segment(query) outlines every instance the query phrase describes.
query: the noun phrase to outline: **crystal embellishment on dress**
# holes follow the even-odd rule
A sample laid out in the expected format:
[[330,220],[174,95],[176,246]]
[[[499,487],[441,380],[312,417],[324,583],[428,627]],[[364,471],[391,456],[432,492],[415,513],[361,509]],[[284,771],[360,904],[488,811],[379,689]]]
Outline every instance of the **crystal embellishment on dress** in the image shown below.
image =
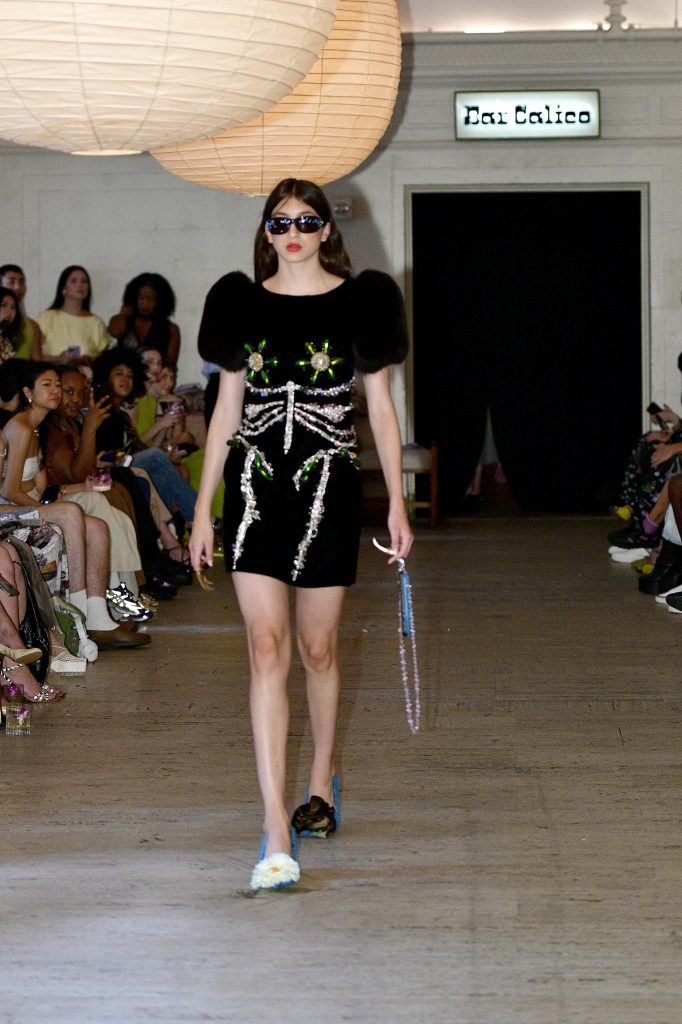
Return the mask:
[[[279,363],[276,356],[266,357],[267,340],[263,339],[256,348],[245,343],[247,374],[243,422],[227,444],[245,449],[245,458],[240,480],[244,509],[233,546],[232,568],[237,570],[249,527],[260,518],[255,487],[257,473],[267,481],[273,480],[274,471],[262,451],[252,442],[276,426],[282,430],[282,452],[287,455],[292,448],[295,431],[300,428],[320,437],[326,446],[307,457],[291,476],[296,490],[300,490],[314,472],[319,474],[303,535],[298,545],[291,571],[292,580],[296,581],[305,567],[309,547],[316,536],[325,512],[324,500],[332,466],[338,456],[345,456],[358,469],[356,434],[352,422],[354,377],[337,384],[333,383],[335,366],[346,361],[343,357],[334,357],[328,338],[318,350],[311,342],[306,344],[308,358],[296,360],[295,365],[311,370],[311,380],[307,385],[291,379],[280,385],[270,384],[267,370]],[[314,386],[321,373],[329,378],[328,386]]]
[[329,339],[325,339],[320,350],[316,350],[314,345],[310,342],[306,344],[306,350],[308,351],[310,358],[303,358],[296,361],[296,366],[303,367],[309,366],[312,370],[311,379],[311,383],[315,384],[319,375],[326,372],[331,380],[335,379],[334,366],[345,361],[343,357],[339,357],[333,358],[330,354],[330,344]]
[[333,448],[329,449],[321,449],[308,459],[299,469],[293,478],[296,489],[300,490],[301,482],[307,482],[313,469],[321,462],[322,466],[320,477],[310,509],[310,513],[305,532],[297,551],[292,572],[292,581],[296,581],[305,566],[308,549],[317,532],[325,511],[324,498],[329,478],[332,459],[339,456],[347,456],[356,467],[359,463],[357,459],[352,452],[345,448]]
[[244,540],[248,529],[253,522],[260,519],[256,498],[253,486],[253,471],[255,467],[265,479],[272,479],[273,469],[263,454],[238,434],[228,443],[234,447],[242,446],[247,449],[245,461],[241,476],[241,488],[245,509],[237,533],[233,549],[233,571],[236,567],[243,550]]
[[244,347],[247,353],[246,363],[248,368],[248,379],[251,383],[259,373],[266,386],[270,382],[269,377],[268,368],[278,366],[278,360],[276,356],[266,358],[263,353],[267,346],[267,339],[262,339],[255,350],[250,343],[245,343]]

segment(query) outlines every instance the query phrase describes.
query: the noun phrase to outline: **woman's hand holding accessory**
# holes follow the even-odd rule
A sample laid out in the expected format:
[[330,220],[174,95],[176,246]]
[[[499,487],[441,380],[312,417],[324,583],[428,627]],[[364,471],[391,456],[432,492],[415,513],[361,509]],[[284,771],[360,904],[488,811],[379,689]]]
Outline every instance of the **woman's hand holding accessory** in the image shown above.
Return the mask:
[[413,533],[411,529],[403,506],[401,505],[398,511],[393,512],[389,512],[388,525],[391,541],[392,556],[389,561],[389,565],[402,558],[406,558],[409,554],[414,538]]
[[[398,556],[395,549],[386,547],[373,538],[373,543],[378,550],[393,556],[391,561],[397,561],[398,575],[399,654],[408,727],[413,735],[419,731],[421,713],[420,690],[420,681],[418,667],[411,581],[406,569],[404,558]],[[411,666],[408,666],[406,642],[409,638],[411,645]],[[410,681],[410,668],[413,676]]]
[[204,566],[213,567],[213,546],[215,538],[214,530],[209,516],[199,518],[195,511],[195,517],[193,523],[188,547],[190,555],[192,568],[195,573],[203,572]]
[[204,570],[197,570],[195,574],[197,582],[202,590],[207,591],[215,590],[215,585],[207,577]]

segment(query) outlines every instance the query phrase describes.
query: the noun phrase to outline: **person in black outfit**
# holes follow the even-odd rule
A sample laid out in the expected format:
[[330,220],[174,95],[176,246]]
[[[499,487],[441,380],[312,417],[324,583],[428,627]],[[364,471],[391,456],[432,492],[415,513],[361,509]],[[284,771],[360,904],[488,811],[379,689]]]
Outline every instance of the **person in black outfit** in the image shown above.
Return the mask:
[[355,373],[363,374],[369,414],[389,494],[388,526],[394,558],[407,556],[413,539],[403,502],[400,435],[389,387],[389,364],[403,361],[407,350],[403,298],[389,276],[369,270],[355,278],[326,196],[311,182],[286,179],[277,186],[266,202],[255,245],[255,283],[241,273],[229,273],[215,284],[207,297],[199,337],[200,355],[221,367],[219,395],[208,433],[203,473],[190,543],[193,568],[212,564],[214,538],[209,511],[227,454],[224,529],[226,567],[231,571],[248,638],[251,673],[251,708],[259,780],[264,803],[264,842],[251,881],[252,888],[274,888],[297,881],[300,873],[284,797],[288,709],[287,684],[291,655],[289,593],[295,587],[297,641],[306,674],[314,749],[309,788],[310,798],[293,816],[294,828],[305,833],[330,834],[337,826],[338,799],[334,763],[335,730],[340,687],[338,630],[346,587],[355,581],[360,529],[357,448],[352,420],[352,393]]

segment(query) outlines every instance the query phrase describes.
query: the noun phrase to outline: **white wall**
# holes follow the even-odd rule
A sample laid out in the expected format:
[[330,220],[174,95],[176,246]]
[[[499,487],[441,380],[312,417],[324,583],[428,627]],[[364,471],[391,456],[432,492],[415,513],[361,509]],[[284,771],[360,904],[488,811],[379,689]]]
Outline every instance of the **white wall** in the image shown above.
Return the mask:
[[[354,196],[355,219],[341,226],[357,270],[372,265],[389,271],[409,285],[405,191],[414,186],[477,187],[646,184],[650,198],[650,303],[651,347],[645,353],[645,376],[651,376],[651,395],[679,408],[679,376],[674,367],[682,342],[682,42],[674,33],[645,33],[618,38],[596,33],[497,37],[424,36],[406,39],[403,82],[394,120],[385,144],[357,173],[326,188],[329,196]],[[170,279],[178,297],[177,319],[183,335],[180,381],[200,380],[196,333],[206,290],[221,273],[237,268],[250,271],[252,242],[262,200],[230,195],[190,185],[168,174],[149,156],[122,158],[77,158],[40,151],[0,152],[1,261],[22,263],[29,278],[28,312],[37,313],[51,302],[59,271],[70,262],[83,263],[93,275],[94,310],[106,320],[118,309],[125,281],[144,270],[156,270]],[[602,139],[555,143],[466,143],[454,141],[453,94],[456,89],[522,87],[599,87],[602,100]],[[604,269],[604,288],[618,298],[618,253]],[[403,419],[409,404],[400,373],[395,382]],[[447,245],[466,243],[444,227],[434,242]]]

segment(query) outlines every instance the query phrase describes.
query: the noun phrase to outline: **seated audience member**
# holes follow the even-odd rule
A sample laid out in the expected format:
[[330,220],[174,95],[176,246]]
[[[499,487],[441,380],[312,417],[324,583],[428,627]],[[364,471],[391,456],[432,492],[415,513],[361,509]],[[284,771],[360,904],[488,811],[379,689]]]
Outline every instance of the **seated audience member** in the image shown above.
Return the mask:
[[116,348],[103,353],[93,364],[95,386],[102,384],[108,388],[111,403],[110,416],[98,427],[96,444],[98,451],[113,451],[129,454],[132,467],[146,470],[165,505],[173,512],[177,511],[186,523],[193,521],[196,493],[176,471],[168,458],[159,449],[146,446],[139,438],[131,419],[126,410],[126,405],[144,392],[144,374],[140,363],[135,354]]
[[144,346],[153,347],[173,363],[177,363],[180,347],[180,334],[178,326],[170,320],[175,310],[175,295],[168,281],[159,274],[147,272],[137,276],[125,286],[122,310],[109,321],[109,332],[123,348],[136,350]]
[[4,287],[0,287],[0,364],[16,356],[20,346],[21,318],[18,308],[18,301],[13,291]]
[[[24,383],[20,393],[20,409],[5,425],[2,435],[6,456],[2,486],[2,496],[7,503],[23,507],[36,507],[43,521],[56,523],[64,535],[69,566],[70,586],[69,600],[83,612],[90,637],[100,649],[143,646],[151,641],[148,635],[130,633],[116,623],[109,615],[106,598],[110,556],[110,533],[106,522],[99,516],[86,515],[77,504],[46,492],[46,478],[39,439],[40,428],[48,412],[57,408],[61,400],[61,384],[54,368],[47,363],[31,362],[26,364]],[[131,554],[127,551],[115,557],[125,559]],[[134,559],[137,554],[136,549],[130,557]]]
[[137,424],[139,416],[148,426],[155,420],[157,413],[157,397],[153,389],[161,373],[163,361],[161,354],[153,347],[145,346],[137,350],[137,355],[142,365],[144,372],[144,390],[139,394],[135,395],[134,404],[129,410],[131,418],[138,431]]
[[[177,546],[177,540],[165,524],[159,530],[153,519],[149,504],[148,485],[129,468],[115,465],[115,461],[98,462],[96,439],[98,427],[109,417],[110,404],[108,395],[96,401],[81,374],[67,366],[58,370],[62,385],[62,396],[59,408],[46,418],[47,433],[45,463],[48,482],[69,485],[88,478],[96,479],[100,467],[110,473],[113,480],[112,490],[106,494],[108,499],[122,491],[131,504],[143,569],[147,578],[144,590],[150,594],[159,589],[158,580],[180,585],[190,581],[188,573],[171,558],[158,549],[160,539],[168,552]],[[163,587],[163,597],[169,596],[167,587]]]
[[[632,552],[629,557],[626,553],[620,556],[617,549],[610,554],[618,561],[636,559],[640,552],[644,554],[656,546],[660,537],[667,501],[666,485],[669,477],[679,472],[682,467],[682,420],[666,405],[658,413],[652,413],[652,419],[658,428],[643,435],[639,438],[628,461],[622,483],[616,513],[627,523],[626,527],[609,533],[609,540],[614,548]],[[678,368],[682,370],[682,353],[678,358]]]
[[54,300],[50,308],[36,317],[44,335],[41,358],[48,358],[54,362],[67,362],[78,358],[91,360],[109,346],[111,340],[101,319],[90,311],[92,292],[89,275],[83,267],[72,265],[65,268],[60,275]]
[[0,285],[14,292],[18,301],[20,317],[20,335],[16,353],[17,358],[30,359],[41,359],[42,332],[36,321],[28,317],[24,309],[24,301],[27,289],[25,274],[20,266],[13,264],[0,265]]
[[[137,400],[133,418],[139,435],[145,443],[161,448],[166,453],[195,491],[199,490],[205,450],[197,446],[195,436],[185,428],[186,412],[183,400],[174,394],[176,376],[174,367],[164,359],[160,373],[148,386],[148,393]],[[215,519],[222,516],[224,496],[224,481],[221,480],[213,499],[211,509]]]
[[146,444],[166,449],[170,448],[183,449],[186,455],[197,449],[196,439],[186,428],[186,409],[183,400],[173,394],[176,378],[174,366],[167,360],[163,360],[162,367],[156,379],[151,382],[146,396],[141,397],[136,403],[134,420],[138,434]]

